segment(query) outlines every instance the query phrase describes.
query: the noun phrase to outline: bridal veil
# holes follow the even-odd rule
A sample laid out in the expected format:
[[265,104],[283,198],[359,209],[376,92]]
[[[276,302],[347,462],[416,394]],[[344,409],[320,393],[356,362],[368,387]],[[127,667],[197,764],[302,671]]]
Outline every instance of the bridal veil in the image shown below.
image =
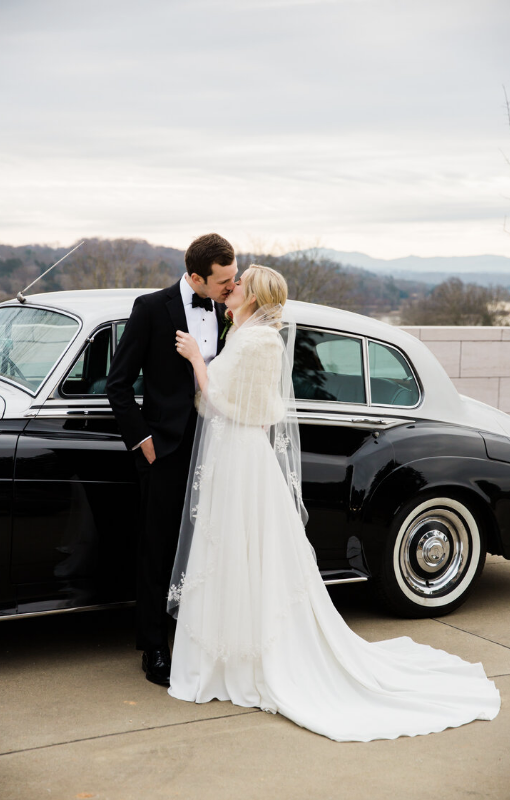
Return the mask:
[[[280,467],[290,495],[303,523],[307,522],[307,513],[302,501],[300,443],[292,379],[292,371],[296,326],[292,321],[282,322],[282,305],[260,307],[242,326],[229,330],[225,349],[208,367],[208,386],[205,393],[197,395],[198,419],[179,538],[168,598],[168,612],[176,616],[183,595],[206,576],[188,574],[188,560],[193,537],[197,532],[213,541],[218,535],[218,519],[231,520],[235,505],[229,486],[234,487],[228,476],[237,462],[239,448],[250,448],[250,433],[263,431]],[[211,498],[211,480],[215,471],[224,473],[224,497]],[[263,468],[253,452],[251,475],[246,476],[255,490],[257,470]],[[211,502],[223,505],[221,516],[211,514]]]

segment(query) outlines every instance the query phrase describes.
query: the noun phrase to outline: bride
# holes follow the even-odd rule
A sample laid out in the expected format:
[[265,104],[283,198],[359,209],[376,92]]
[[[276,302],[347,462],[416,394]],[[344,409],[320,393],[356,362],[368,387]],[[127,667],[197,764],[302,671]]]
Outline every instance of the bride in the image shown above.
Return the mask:
[[298,428],[292,412],[291,364],[293,329],[282,326],[281,313],[288,294],[285,280],[278,272],[253,264],[243,275],[226,302],[234,321],[222,353],[206,368],[194,338],[178,331],[176,349],[192,363],[201,392],[200,418],[168,603],[169,613],[178,614],[168,694],[176,698],[201,703],[216,699],[280,714],[317,733],[339,741],[366,741],[437,732],[478,719],[493,720],[500,708],[500,696],[493,682],[487,679],[483,667],[405,637],[370,644],[351,631],[332,604],[305,533],[306,513],[301,502]]

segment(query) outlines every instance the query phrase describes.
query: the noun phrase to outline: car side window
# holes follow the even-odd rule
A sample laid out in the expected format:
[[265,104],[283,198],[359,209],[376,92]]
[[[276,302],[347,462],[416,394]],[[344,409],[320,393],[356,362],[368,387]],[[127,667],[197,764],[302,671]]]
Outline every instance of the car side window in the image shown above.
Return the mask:
[[[106,383],[109,372],[112,356],[125,328],[126,322],[120,322],[103,328],[95,333],[72,367],[61,386],[61,393],[67,396],[106,396]],[[135,395],[143,395],[143,378],[141,372],[134,384]]]
[[320,331],[298,328],[296,334],[293,377],[294,390],[296,398],[334,401],[348,403],[366,403],[363,364],[363,353],[361,339],[325,331]]
[[371,397],[371,404],[395,406],[414,406],[418,403],[420,395],[419,389],[409,364],[398,350],[370,340],[368,344]]

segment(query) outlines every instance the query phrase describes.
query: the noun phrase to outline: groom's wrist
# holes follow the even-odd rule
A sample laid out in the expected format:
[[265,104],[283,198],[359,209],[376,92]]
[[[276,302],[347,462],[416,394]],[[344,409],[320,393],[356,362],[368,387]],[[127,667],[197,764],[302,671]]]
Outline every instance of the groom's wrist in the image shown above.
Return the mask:
[[141,447],[142,444],[152,438],[152,436],[148,436],[139,442],[131,448],[133,451]]

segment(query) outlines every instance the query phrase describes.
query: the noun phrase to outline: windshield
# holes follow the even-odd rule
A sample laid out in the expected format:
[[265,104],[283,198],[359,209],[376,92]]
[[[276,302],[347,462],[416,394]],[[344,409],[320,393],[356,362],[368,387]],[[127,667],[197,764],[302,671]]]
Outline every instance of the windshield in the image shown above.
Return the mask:
[[0,308],[0,378],[5,377],[30,390],[35,393],[53,368],[79,328],[78,321],[66,315],[54,311],[25,307],[9,306]]

